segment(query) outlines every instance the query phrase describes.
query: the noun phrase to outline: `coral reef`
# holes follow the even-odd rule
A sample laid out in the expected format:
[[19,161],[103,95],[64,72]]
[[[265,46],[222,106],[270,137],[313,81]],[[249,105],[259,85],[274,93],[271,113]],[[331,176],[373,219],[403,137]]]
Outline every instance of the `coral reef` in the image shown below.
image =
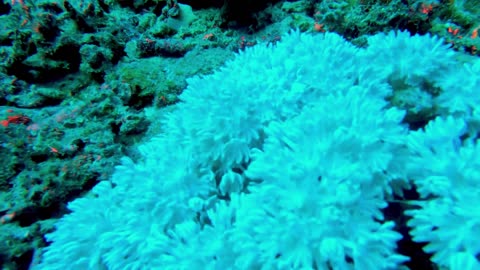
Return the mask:
[[[477,61],[479,54],[478,19],[480,8],[476,1],[456,0],[333,0],[327,1],[305,0],[293,1],[183,0],[85,0],[65,1],[43,0],[0,0],[0,156],[2,160],[0,174],[0,262],[2,269],[26,269],[38,258],[41,249],[48,244],[42,236],[52,231],[54,222],[68,211],[65,205],[76,198],[85,196],[95,184],[110,177],[122,156],[128,156],[135,160],[142,157],[135,146],[166,130],[161,120],[174,109],[181,93],[188,85],[186,77],[210,74],[235,54],[255,46],[273,46],[279,43],[282,35],[293,28],[312,33],[336,32],[359,47],[368,47],[368,36],[392,30],[407,30],[413,34],[436,34],[457,52],[454,57],[463,64]],[[459,100],[454,94],[439,101],[440,89],[431,79],[401,85],[394,78],[390,78],[397,88],[388,100],[392,105],[406,110],[406,123],[419,130],[437,115],[448,110],[448,100]],[[456,84],[468,83],[468,79],[461,76],[448,87],[459,90]],[[416,59],[425,59],[423,54]]]

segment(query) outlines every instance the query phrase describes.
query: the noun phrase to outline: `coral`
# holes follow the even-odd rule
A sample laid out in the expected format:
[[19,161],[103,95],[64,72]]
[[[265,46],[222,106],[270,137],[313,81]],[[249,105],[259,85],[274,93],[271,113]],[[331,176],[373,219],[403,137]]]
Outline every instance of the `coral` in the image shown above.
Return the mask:
[[[418,242],[429,242],[423,250],[434,254],[431,260],[437,264],[453,270],[468,269],[479,269],[480,265],[478,258],[480,251],[480,240],[477,232],[480,225],[480,210],[478,203],[480,196],[480,177],[478,173],[480,166],[480,144],[473,138],[468,138],[467,133],[467,123],[463,120],[450,117],[445,118],[439,117],[428,124],[425,130],[412,133],[409,137],[409,146],[414,154],[409,161],[409,170],[422,200],[416,203],[419,208],[407,211],[407,214],[413,217],[408,224],[412,229],[413,239]],[[461,140],[465,136],[469,139]]]
[[[444,127],[433,120],[424,131],[413,131],[405,120],[405,111],[390,104],[389,99],[398,89],[398,81],[417,87],[439,71],[450,72],[451,52],[441,46],[441,41],[431,36],[410,36],[406,32],[371,37],[368,49],[357,48],[336,34],[304,34],[293,31],[274,44],[246,48],[222,68],[208,76],[191,78],[178,103],[163,120],[163,132],[139,147],[140,159],[136,162],[124,157],[110,180],[99,183],[90,194],[68,204],[72,213],[61,218],[54,231],[46,236],[50,242],[37,269],[162,269],[399,269],[409,258],[396,250],[396,244],[403,236],[395,230],[400,225],[383,213],[393,198],[402,198],[402,188],[412,186],[422,195],[414,202],[403,201],[418,208],[406,212],[413,217],[409,223],[415,241],[430,241],[424,251],[438,253],[431,259],[441,266],[476,265],[477,245],[469,240],[478,218],[473,206],[478,204],[476,193],[454,202],[476,184],[475,166],[478,162],[472,109],[456,115],[446,108],[437,112],[448,120]],[[440,210],[454,210],[463,215],[462,238],[453,239],[446,219],[436,215],[432,207],[439,199],[453,202]],[[450,73],[431,83],[438,88],[437,99],[449,94],[447,79]],[[432,66],[420,66],[414,61],[422,51],[432,53],[425,61]],[[447,184],[457,178],[463,172],[462,187],[450,190]],[[457,169],[447,166],[457,153],[460,157]],[[472,169],[460,172],[465,166],[464,160],[472,160]],[[439,183],[431,191],[425,183]],[[442,253],[442,246],[456,247]],[[403,56],[399,63],[392,53]],[[433,221],[423,219],[428,215],[434,217]],[[468,130],[472,136],[461,136]],[[437,163],[430,164],[432,156]]]

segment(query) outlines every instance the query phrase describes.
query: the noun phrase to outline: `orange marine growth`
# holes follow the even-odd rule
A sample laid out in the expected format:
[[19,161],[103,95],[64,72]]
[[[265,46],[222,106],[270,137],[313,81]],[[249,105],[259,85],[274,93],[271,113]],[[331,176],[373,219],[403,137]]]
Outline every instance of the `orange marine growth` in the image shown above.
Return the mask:
[[2,120],[0,121],[0,125],[5,126],[3,127],[8,127],[8,125],[12,123],[17,124],[28,124],[31,120],[31,119],[25,116],[21,115],[16,115],[14,116],[8,116],[6,120]]

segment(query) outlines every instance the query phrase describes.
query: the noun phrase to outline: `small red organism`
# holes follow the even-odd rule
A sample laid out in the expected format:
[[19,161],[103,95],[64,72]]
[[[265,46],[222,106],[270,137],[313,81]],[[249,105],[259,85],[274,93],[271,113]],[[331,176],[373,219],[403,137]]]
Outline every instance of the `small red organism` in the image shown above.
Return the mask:
[[432,4],[427,5],[423,4],[421,6],[420,12],[426,15],[427,15],[432,12],[433,8]]
[[0,125],[1,125],[8,128],[9,124],[27,124],[31,122],[31,119],[25,116],[21,115],[16,115],[14,116],[7,116],[7,118],[6,120],[2,120],[0,121]]
[[319,24],[318,22],[314,22],[314,30],[317,32],[325,32],[325,29],[323,28],[324,24]]

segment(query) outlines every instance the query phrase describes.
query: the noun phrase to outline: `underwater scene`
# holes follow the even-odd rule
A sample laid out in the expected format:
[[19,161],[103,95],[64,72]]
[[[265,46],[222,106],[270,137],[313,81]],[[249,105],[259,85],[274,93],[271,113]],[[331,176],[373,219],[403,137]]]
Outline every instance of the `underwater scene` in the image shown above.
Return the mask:
[[353,270],[480,270],[480,25],[480,0],[38,0],[0,0],[0,270]]

